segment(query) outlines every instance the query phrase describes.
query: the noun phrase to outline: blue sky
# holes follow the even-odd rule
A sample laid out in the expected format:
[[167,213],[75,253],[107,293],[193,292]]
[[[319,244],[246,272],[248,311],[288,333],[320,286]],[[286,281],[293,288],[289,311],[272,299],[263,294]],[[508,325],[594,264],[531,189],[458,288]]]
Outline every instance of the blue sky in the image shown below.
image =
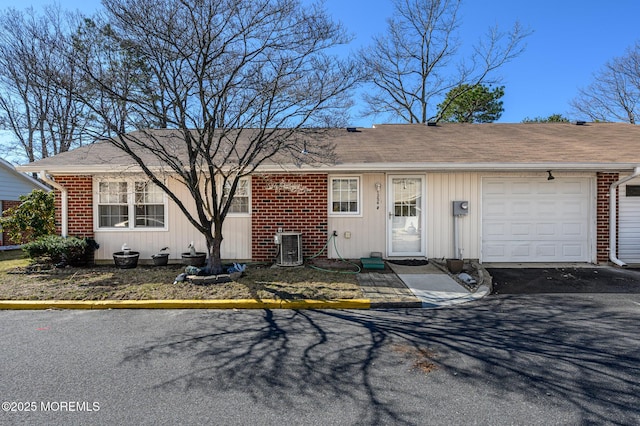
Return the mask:
[[[640,15],[640,0],[611,0],[607,2],[591,0],[465,0],[461,10],[461,38],[466,45],[477,40],[489,27],[497,24],[501,29],[508,30],[516,20],[534,32],[528,39],[525,52],[511,63],[503,67],[499,72],[505,86],[504,106],[505,110],[499,122],[519,122],[526,117],[545,117],[555,113],[569,114],[570,108],[569,102],[576,96],[578,88],[587,86],[592,80],[592,76],[610,59],[624,54],[627,48],[640,40],[640,27],[637,20]],[[391,2],[387,0],[326,0],[326,5],[332,15],[343,23],[355,37],[352,48],[368,44],[372,35],[385,31],[385,19],[391,14]],[[78,9],[89,14],[100,7],[99,0],[58,0],[64,9]],[[52,2],[43,0],[24,0],[17,6],[15,0],[0,0],[0,8],[32,6],[38,8]],[[354,119],[352,124],[368,128],[375,122],[371,119]]]
[[[589,0],[468,0],[463,3],[461,14],[461,38],[465,44],[474,42],[491,26],[498,25],[500,29],[508,30],[516,20],[534,32],[526,41],[526,50],[522,55],[498,71],[505,85],[504,112],[499,122],[520,122],[526,117],[546,117],[555,113],[569,114],[570,108],[569,102],[576,96],[579,88],[587,86],[592,80],[592,76],[610,59],[624,54],[627,48],[640,40],[640,26],[637,21],[640,14],[640,0],[612,0],[608,2]],[[384,31],[386,18],[391,12],[390,1],[355,0],[328,0],[327,5],[334,15],[357,35],[356,42],[366,44],[372,34]],[[372,125],[365,121],[362,125]]]

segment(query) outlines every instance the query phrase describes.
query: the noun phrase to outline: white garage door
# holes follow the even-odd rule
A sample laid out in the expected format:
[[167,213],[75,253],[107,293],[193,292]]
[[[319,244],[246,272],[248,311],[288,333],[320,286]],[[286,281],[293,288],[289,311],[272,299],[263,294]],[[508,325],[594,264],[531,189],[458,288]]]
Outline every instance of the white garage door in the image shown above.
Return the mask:
[[618,258],[626,263],[640,263],[640,180],[636,179],[626,185],[622,185],[619,190],[619,228],[618,251]]
[[591,260],[589,238],[591,202],[591,180],[587,178],[559,178],[549,181],[544,178],[492,178],[483,180],[482,189],[482,261],[487,262],[586,262]]

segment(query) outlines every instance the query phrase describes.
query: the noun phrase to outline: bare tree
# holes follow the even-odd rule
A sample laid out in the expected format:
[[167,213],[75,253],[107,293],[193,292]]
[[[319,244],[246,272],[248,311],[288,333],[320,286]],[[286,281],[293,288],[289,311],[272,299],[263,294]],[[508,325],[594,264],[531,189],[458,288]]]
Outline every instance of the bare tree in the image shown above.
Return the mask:
[[[184,214],[188,221],[205,237],[209,253],[209,267],[216,272],[221,269],[222,226],[241,178],[250,175],[266,162],[297,164],[327,162],[332,160],[332,145],[321,130],[331,125],[344,125],[344,114],[350,103],[349,93],[359,80],[358,67],[350,61],[341,61],[325,53],[329,48],[349,41],[340,25],[333,22],[319,5],[302,7],[298,0],[103,0],[110,30],[117,41],[108,56],[92,54],[91,49],[75,52],[74,56],[90,80],[100,89],[100,95],[82,98],[112,133],[111,143],[131,156],[152,182],[159,186]],[[191,199],[183,200],[167,184],[169,176],[178,180],[188,191]],[[138,67],[124,67],[125,61],[137,61]],[[188,209],[193,201],[195,212]]]
[[585,88],[579,90],[579,94],[571,103],[575,114],[585,116],[594,121],[621,121],[635,124],[640,105],[640,43],[636,43],[633,47],[628,49],[624,56],[614,58],[605,64],[603,68],[594,75],[593,82]]
[[54,54],[53,45],[63,45],[62,40],[69,35],[69,26],[75,19],[72,15],[62,13],[59,9],[50,7],[40,16],[32,9],[21,11],[10,9],[0,16],[0,128],[10,132],[16,144],[4,148],[8,151],[13,150],[15,155],[24,155],[30,161],[63,152],[82,143],[82,135],[87,122],[84,107],[74,99],[73,93],[77,91],[78,75],[71,62],[64,59],[69,55]]
[[[84,85],[80,90],[75,92],[77,98],[93,112],[98,114],[94,137],[111,137],[141,127],[165,127],[166,111],[156,112],[152,115],[144,114],[145,118],[138,122],[141,118],[136,113],[132,100],[136,96],[140,98],[147,94],[148,100],[156,99],[162,101],[162,98],[153,92],[153,88],[147,88],[147,84],[153,85],[155,81],[145,60],[139,55],[135,46],[130,40],[122,38],[104,16],[98,15],[90,18],[85,17],[71,37],[71,46],[61,48],[71,53],[69,57],[79,69],[83,69]],[[153,123],[153,117],[160,117],[162,124]],[[160,108],[166,108],[162,102]],[[154,107],[157,103],[150,102]]]
[[[461,0],[394,0],[394,14],[388,21],[387,33],[374,38],[373,44],[362,53],[369,80],[375,90],[364,97],[367,107],[366,113],[388,115],[392,118],[412,123],[422,123],[440,120],[435,101],[443,98],[445,93],[462,86],[472,89],[480,85],[498,84],[500,80],[492,76],[494,71],[523,52],[523,40],[530,34],[516,23],[509,33],[500,32],[497,27],[491,28],[483,39],[473,48],[471,57],[464,60],[459,57],[460,42],[457,35],[460,24],[459,11]],[[443,105],[439,111],[445,111],[448,105]],[[448,98],[451,103],[456,98]]]

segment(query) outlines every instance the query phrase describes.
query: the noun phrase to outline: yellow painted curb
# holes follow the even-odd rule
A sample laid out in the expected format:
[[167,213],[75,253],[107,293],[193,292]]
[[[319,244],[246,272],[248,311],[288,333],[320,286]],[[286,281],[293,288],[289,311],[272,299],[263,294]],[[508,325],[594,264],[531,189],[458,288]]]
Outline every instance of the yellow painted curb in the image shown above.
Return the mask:
[[369,299],[318,300],[310,300],[288,301],[269,299],[262,300],[246,299],[237,300],[121,300],[87,301],[60,300],[50,301],[0,301],[0,310],[34,310],[57,309],[369,309],[372,304]]

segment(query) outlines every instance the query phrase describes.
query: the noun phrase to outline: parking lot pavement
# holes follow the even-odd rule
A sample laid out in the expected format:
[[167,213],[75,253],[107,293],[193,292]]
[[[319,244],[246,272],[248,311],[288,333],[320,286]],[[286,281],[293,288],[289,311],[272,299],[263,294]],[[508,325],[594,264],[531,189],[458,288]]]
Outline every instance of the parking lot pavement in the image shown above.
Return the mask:
[[486,268],[493,280],[493,294],[539,294],[562,293],[640,293],[640,269],[625,269],[608,266],[599,266],[595,267],[591,266],[587,267],[559,267],[531,268]]

